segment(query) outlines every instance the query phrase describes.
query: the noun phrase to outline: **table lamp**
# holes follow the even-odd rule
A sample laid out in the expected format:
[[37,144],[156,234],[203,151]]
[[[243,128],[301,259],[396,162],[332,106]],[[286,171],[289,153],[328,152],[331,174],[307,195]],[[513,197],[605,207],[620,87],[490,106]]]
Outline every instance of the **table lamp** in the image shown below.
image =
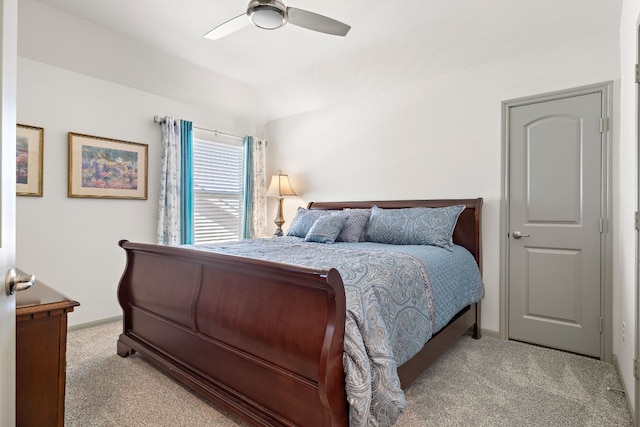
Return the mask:
[[277,215],[274,221],[277,227],[274,236],[283,236],[282,226],[285,222],[283,214],[283,200],[285,196],[295,196],[297,195],[292,188],[289,182],[288,175],[284,174],[279,170],[277,175],[273,175],[271,182],[265,195],[278,198],[278,208]]

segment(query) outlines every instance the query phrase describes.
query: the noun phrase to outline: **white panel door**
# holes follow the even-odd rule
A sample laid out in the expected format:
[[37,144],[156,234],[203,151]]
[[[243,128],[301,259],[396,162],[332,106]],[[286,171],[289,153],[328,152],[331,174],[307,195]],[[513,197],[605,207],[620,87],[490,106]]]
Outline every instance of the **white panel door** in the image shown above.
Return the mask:
[[0,293],[0,426],[16,426],[15,415],[15,297],[7,295],[4,288],[4,273],[15,264],[15,219],[16,115],[16,78],[17,56],[17,0],[0,0],[0,94],[1,98],[0,109],[0,275],[2,282]]
[[509,338],[597,357],[601,357],[601,277],[602,141],[601,125],[602,109],[602,94],[598,92],[512,107],[509,111],[509,275]]

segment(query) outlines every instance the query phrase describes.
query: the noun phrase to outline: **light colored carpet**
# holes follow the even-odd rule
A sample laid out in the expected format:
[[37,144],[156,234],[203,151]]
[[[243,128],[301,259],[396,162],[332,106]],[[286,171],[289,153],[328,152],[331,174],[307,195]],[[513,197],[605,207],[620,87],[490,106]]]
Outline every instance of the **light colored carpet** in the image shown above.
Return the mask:
[[[409,406],[395,425],[403,427],[451,426],[632,426],[625,395],[607,389],[620,389],[621,385],[614,366],[595,360],[562,352],[490,337],[475,340],[464,337],[406,391]],[[228,427],[245,425],[196,395],[150,365],[140,356],[122,358],[116,355],[116,343],[122,323],[116,322],[69,332],[67,350],[67,381],[65,423],[67,427],[110,426],[116,427],[143,426],[211,426]]]

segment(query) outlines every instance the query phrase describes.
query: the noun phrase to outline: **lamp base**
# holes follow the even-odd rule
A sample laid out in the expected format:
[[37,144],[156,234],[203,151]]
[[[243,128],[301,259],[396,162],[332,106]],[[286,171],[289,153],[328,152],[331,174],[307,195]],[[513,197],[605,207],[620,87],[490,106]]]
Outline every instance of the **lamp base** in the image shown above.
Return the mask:
[[277,215],[274,221],[277,227],[274,236],[278,237],[283,236],[282,226],[285,222],[283,214],[283,197],[278,197],[278,208]]

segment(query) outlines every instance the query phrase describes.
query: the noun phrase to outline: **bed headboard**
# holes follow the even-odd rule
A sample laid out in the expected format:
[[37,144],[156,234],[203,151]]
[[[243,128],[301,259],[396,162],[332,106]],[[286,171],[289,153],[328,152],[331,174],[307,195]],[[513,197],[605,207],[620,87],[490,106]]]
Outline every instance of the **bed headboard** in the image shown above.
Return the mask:
[[454,205],[465,205],[465,209],[458,219],[457,223],[453,236],[454,243],[462,246],[469,250],[475,258],[481,270],[482,268],[481,245],[481,210],[483,198],[477,198],[475,199],[452,199],[430,200],[408,200],[386,201],[365,201],[343,202],[310,202],[307,209],[323,209],[368,208],[375,205],[381,208],[398,208],[421,207],[442,207]]

